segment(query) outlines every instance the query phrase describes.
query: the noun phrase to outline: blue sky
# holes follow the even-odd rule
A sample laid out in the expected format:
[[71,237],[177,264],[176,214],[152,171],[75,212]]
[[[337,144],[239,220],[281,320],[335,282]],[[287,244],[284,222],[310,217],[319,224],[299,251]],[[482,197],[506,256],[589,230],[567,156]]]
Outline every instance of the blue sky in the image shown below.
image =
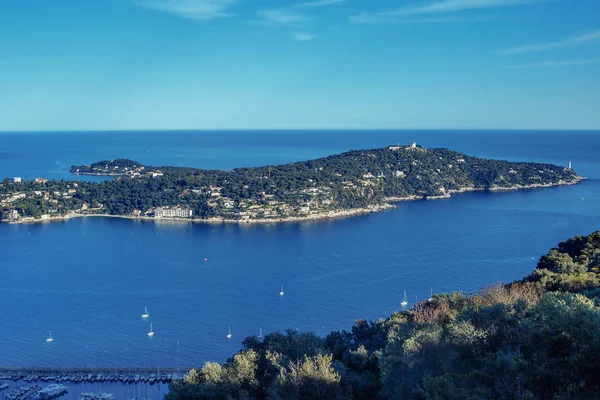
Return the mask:
[[209,129],[349,128],[400,129],[600,129],[600,0],[0,0],[0,130]]

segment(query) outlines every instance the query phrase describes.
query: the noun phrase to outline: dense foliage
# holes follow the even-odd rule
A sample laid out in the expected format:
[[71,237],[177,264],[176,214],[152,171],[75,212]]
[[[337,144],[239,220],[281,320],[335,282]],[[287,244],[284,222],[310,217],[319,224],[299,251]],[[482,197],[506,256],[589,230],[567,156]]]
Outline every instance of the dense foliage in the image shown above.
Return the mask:
[[[137,210],[143,214],[151,214],[156,207],[180,206],[192,209],[194,217],[205,218],[217,216],[228,219],[253,218],[279,218],[314,213],[350,209],[382,204],[391,198],[446,196],[457,191],[478,189],[485,190],[530,187],[576,182],[581,178],[570,169],[547,164],[509,162],[471,157],[446,149],[425,149],[417,147],[400,147],[368,150],[359,150],[314,160],[283,165],[252,168],[242,168],[226,171],[176,167],[145,167],[131,160],[122,159],[97,163],[87,166],[73,166],[71,171],[81,173],[123,175],[117,179],[100,183],[78,182],[75,194],[64,196],[64,188],[74,188],[73,182],[50,181],[43,183],[25,182],[0,184],[0,197],[22,192],[27,193],[25,198],[12,200],[1,208],[6,212],[11,208],[18,210],[22,216],[38,216],[42,214],[61,215],[103,205],[96,212],[118,215],[128,215]],[[36,190],[44,193],[33,195]]]
[[90,174],[113,175],[122,175],[124,170],[134,170],[143,167],[142,163],[127,159],[117,159],[113,160],[107,160],[93,163],[88,166],[72,166],[70,170],[71,173],[80,174]]
[[202,368],[191,370],[183,381],[173,383],[166,400],[203,399],[534,399],[600,399],[600,230],[586,237],[575,237],[561,244],[540,259],[536,271],[522,281],[487,288],[472,296],[456,293],[437,295],[431,300],[377,322],[357,321],[350,331],[333,332],[323,339],[313,334],[291,331],[266,335],[262,340],[254,336],[245,340],[241,351],[223,365],[207,362]]

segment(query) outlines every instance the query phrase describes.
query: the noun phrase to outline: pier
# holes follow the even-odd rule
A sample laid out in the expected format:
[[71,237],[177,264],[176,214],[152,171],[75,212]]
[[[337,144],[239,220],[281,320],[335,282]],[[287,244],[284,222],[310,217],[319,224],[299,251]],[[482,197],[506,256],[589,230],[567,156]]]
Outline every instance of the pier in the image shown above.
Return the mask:
[[163,383],[167,384],[173,381],[182,379],[185,374],[174,368],[151,369],[149,368],[52,368],[30,367],[0,367],[0,381],[49,382],[69,382],[73,383],[88,382],[109,382],[134,384],[142,382],[152,384]]

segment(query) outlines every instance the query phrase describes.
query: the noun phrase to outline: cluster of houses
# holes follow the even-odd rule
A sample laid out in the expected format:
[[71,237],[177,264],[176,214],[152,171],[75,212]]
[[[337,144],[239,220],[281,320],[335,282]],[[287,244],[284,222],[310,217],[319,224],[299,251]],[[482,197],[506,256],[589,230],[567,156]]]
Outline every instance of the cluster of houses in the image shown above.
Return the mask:
[[[32,190],[23,191],[23,190],[13,192],[0,195],[0,209],[8,210],[8,214],[4,217],[9,221],[13,221],[28,220],[33,218],[23,216],[15,209],[15,205],[21,201],[30,198],[42,200],[51,204],[50,208],[47,209],[47,213],[40,216],[41,219],[50,219],[53,214],[58,214],[59,203],[63,200],[72,199],[74,194],[77,193],[78,183],[72,183],[65,189],[60,191],[47,189],[44,185]],[[35,183],[42,184],[48,181],[44,178],[36,178]],[[10,181],[13,183],[22,183],[21,177],[15,177]],[[81,208],[87,208],[86,204]],[[53,208],[52,204],[56,205]]]
[[[303,199],[300,205],[291,205],[275,199],[274,195],[262,192],[258,198],[249,198],[236,201],[229,197],[222,195],[222,188],[214,186],[209,186],[205,188],[187,189],[183,191],[182,195],[193,193],[198,194],[208,194],[210,198],[207,202],[207,206],[219,209],[219,215],[225,218],[247,220],[259,218],[278,218],[297,214],[308,215],[322,212],[324,206],[332,204],[330,193],[331,188],[308,188],[299,192]],[[193,218],[193,210],[186,206],[179,205],[170,207],[159,207],[143,211],[134,209],[133,216],[152,216],[156,218]]]
[[[21,177],[15,177],[11,179],[10,178],[9,182],[16,183],[22,183],[23,181]],[[38,183],[46,183],[48,180],[44,178],[38,178],[35,178],[35,182]]]
[[142,166],[136,167],[123,167],[107,164],[101,167],[97,166],[92,167],[86,166],[91,169],[82,170],[78,168],[71,172],[78,174],[85,174],[106,175],[124,177],[132,178],[143,177],[149,177],[156,178],[165,175],[160,170],[146,171],[146,167]]

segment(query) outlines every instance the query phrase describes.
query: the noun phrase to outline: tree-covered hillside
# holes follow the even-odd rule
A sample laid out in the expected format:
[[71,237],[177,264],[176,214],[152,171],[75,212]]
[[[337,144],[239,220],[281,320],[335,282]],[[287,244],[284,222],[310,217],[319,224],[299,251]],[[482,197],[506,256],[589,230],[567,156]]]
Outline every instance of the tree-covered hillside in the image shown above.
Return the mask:
[[352,151],[320,159],[277,166],[242,168],[226,171],[176,167],[148,167],[127,159],[100,162],[87,166],[73,166],[71,171],[78,174],[115,175],[117,179],[100,183],[51,181],[45,182],[10,182],[7,178],[0,186],[1,209],[5,215],[13,208],[23,217],[38,217],[42,215],[64,215],[70,212],[81,213],[103,213],[113,215],[142,215],[153,216],[157,208],[183,208],[192,210],[194,219],[216,217],[231,220],[258,219],[277,219],[368,207],[384,204],[389,198],[421,198],[447,196],[457,191],[478,190],[512,189],[576,183],[581,179],[572,169],[546,164],[509,162],[471,157],[446,149],[425,149],[414,146],[393,146],[388,148]]
[[127,159],[116,159],[114,160],[107,160],[94,163],[88,166],[72,166],[69,172],[76,174],[108,175],[119,176],[127,175],[128,172],[141,171],[145,169],[141,163]]
[[243,344],[243,349],[224,364],[210,363],[189,372],[184,381],[173,383],[166,400],[204,399],[515,399],[600,399],[600,235],[599,231],[585,237],[575,237],[561,244],[540,259],[536,270],[522,281],[489,287],[471,296],[460,293],[440,294],[408,310],[397,312],[387,319],[374,322],[357,321],[350,331],[333,332],[323,339],[311,333],[291,331],[266,335],[263,339],[248,337]]

